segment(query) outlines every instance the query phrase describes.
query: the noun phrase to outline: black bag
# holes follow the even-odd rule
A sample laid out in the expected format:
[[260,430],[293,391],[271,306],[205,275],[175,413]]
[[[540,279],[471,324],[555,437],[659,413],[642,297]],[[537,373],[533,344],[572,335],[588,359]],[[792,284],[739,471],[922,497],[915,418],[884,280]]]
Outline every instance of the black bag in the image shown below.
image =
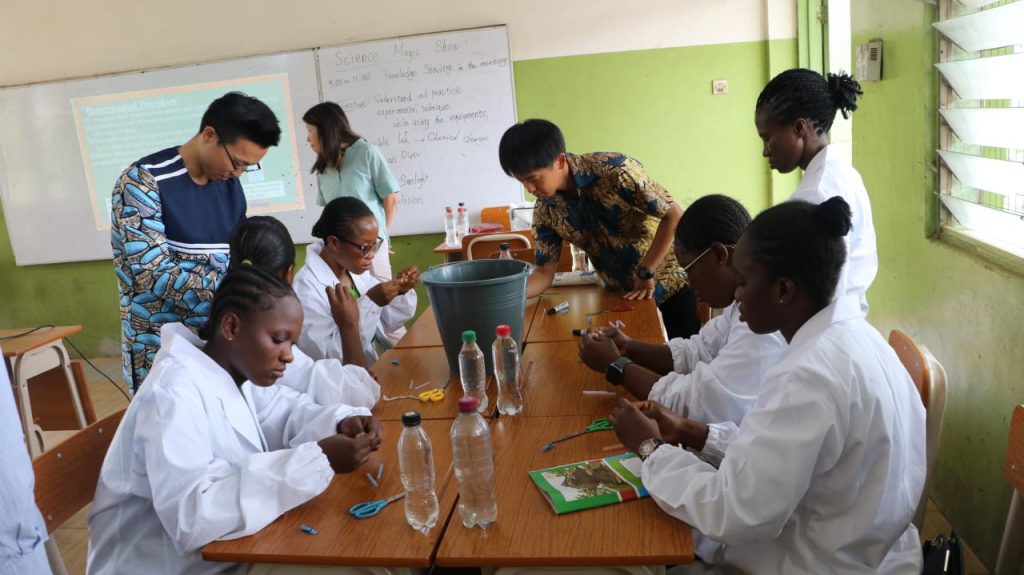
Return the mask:
[[941,534],[933,540],[925,541],[922,547],[923,555],[923,562],[922,575],[963,575],[964,571],[963,556],[961,549],[961,542],[954,528],[948,538]]

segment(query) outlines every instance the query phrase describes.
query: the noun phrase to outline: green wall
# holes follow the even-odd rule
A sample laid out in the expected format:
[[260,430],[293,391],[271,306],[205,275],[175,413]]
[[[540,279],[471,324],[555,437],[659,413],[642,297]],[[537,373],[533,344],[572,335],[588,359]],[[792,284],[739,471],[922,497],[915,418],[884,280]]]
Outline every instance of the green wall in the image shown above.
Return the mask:
[[948,396],[941,444],[931,495],[941,510],[989,569],[994,566],[1011,491],[1002,473],[1010,416],[1014,405],[1024,402],[1024,382],[1020,350],[1024,335],[1024,278],[1001,269],[938,240],[926,239],[929,222],[933,223],[937,134],[936,103],[937,78],[934,69],[938,41],[931,27],[937,9],[920,1],[860,0],[851,4],[854,45],[878,37],[884,41],[883,81],[862,84],[865,94],[854,118],[854,161],[870,192],[880,260],[879,273],[869,293],[871,322],[885,333],[897,327],[931,350],[947,370]]
[[[760,144],[753,126],[753,102],[771,73],[796,65],[796,39],[638,51],[514,62],[518,118],[545,117],[559,124],[566,134],[570,151],[621,151],[642,161],[650,173],[685,204],[708,193],[722,193],[738,197],[753,213],[765,208],[773,198],[786,198],[796,179],[772,177],[760,153]],[[43,323],[82,324],[85,330],[73,339],[89,355],[115,356],[119,353],[119,329],[115,278],[110,261],[16,267],[6,225],[0,212],[0,327],[27,327]],[[430,252],[443,238],[438,234],[397,237],[392,264],[397,270],[414,263],[423,269],[442,260]],[[722,96],[711,96],[711,80],[728,79],[730,92]],[[429,303],[420,288],[420,311]],[[300,263],[305,250],[299,249]]]

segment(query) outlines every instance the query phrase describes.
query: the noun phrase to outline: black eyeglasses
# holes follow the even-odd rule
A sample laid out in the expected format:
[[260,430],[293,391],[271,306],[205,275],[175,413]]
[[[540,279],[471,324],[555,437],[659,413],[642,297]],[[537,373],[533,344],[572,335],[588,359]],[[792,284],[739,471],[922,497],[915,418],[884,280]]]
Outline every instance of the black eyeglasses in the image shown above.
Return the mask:
[[238,172],[253,172],[261,170],[261,166],[260,163],[250,164],[238,163],[231,154],[226,145],[223,141],[219,141],[233,167],[233,171]]
[[382,237],[377,237],[374,243],[360,244],[338,236],[335,236],[341,241],[356,247],[360,250],[362,256],[367,257],[378,252],[384,241]]

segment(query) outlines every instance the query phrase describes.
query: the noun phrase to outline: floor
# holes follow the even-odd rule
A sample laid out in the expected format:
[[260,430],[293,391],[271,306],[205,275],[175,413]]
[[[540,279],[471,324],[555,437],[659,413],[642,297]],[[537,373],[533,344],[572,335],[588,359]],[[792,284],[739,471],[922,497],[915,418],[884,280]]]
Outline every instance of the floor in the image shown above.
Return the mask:
[[[87,533],[88,507],[75,516],[53,534],[63,556],[69,575],[84,575],[86,562],[88,538]],[[93,368],[86,366],[86,373],[97,415],[100,419],[128,405],[124,395]],[[932,538],[941,533],[949,533],[952,528],[936,506],[929,500],[922,536]],[[94,364],[119,384],[122,380],[120,358],[102,358],[93,360]],[[970,575],[987,575],[988,571],[981,563],[969,548],[965,550],[965,574]],[[44,432],[44,440],[49,448],[75,432]]]

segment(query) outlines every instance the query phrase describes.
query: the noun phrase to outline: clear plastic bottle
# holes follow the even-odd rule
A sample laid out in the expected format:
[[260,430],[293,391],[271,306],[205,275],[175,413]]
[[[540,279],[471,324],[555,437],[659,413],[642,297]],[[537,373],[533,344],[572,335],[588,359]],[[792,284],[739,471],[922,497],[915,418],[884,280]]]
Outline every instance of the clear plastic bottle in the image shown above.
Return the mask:
[[452,208],[449,205],[445,210],[444,231],[445,229],[445,242],[448,247],[456,247],[460,245],[456,230],[455,214]]
[[509,260],[514,259],[511,253],[510,243],[500,243],[499,246],[500,251],[498,259],[504,259]]
[[478,527],[485,529],[495,521],[497,516],[497,506],[493,483],[494,469],[489,429],[486,421],[477,411],[477,401],[471,397],[462,397],[459,402],[460,414],[454,422],[451,430],[453,465],[459,492],[459,503],[458,508],[463,525],[468,528]]
[[406,492],[404,503],[406,520],[411,527],[425,534],[436,525],[439,513],[439,503],[434,489],[435,473],[431,442],[420,424],[420,414],[414,410],[403,414],[402,421],[404,427],[398,442],[398,451],[401,479]]
[[496,338],[492,346],[492,355],[495,375],[497,383],[497,406],[501,415],[512,416],[522,412],[524,405],[519,379],[519,352],[516,342],[511,336],[510,325],[499,325],[496,329]]
[[462,339],[464,343],[459,355],[459,363],[460,377],[464,396],[473,397],[478,401],[478,411],[483,412],[487,409],[488,403],[486,392],[486,371],[485,358],[480,348],[476,342],[476,333],[472,329],[462,332]]
[[460,245],[462,238],[469,234],[468,214],[465,207],[460,204],[457,209],[455,217],[455,227],[456,237]]

